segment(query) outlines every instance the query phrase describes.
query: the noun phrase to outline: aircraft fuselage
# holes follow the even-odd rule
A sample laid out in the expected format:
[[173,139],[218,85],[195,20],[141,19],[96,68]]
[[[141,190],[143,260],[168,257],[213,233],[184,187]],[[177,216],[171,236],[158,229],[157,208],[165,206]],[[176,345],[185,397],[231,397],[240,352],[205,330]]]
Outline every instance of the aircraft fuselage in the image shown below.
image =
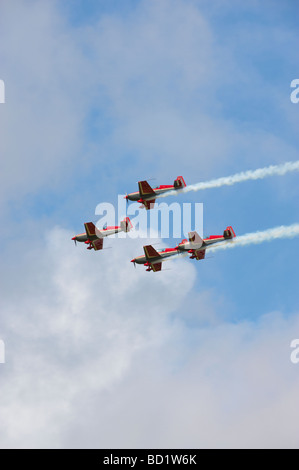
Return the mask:
[[201,243],[188,242],[188,241],[180,243],[177,247],[179,251],[183,252],[184,251],[195,250],[199,249],[201,250],[205,250],[211,246],[226,241],[230,240],[229,239],[221,236],[216,236],[218,237],[212,238],[203,239],[203,242]]
[[89,240],[91,241],[100,238],[104,238],[110,235],[118,233],[122,231],[123,231],[121,227],[109,227],[106,229],[101,229],[103,230],[96,229],[96,235],[94,235],[88,236],[86,232],[76,235],[73,239],[79,242],[85,242]]
[[139,201],[140,199],[147,200],[151,200],[155,197],[157,197],[160,195],[173,190],[178,190],[172,186],[167,186],[169,187],[161,188],[154,188],[153,190],[155,194],[156,195],[151,194],[147,196],[148,195],[141,195],[139,191],[131,193],[126,195],[126,198],[131,201]]
[[[161,256],[159,256],[151,258],[150,261],[151,264],[159,263],[164,261],[169,258],[179,253],[177,249],[170,249],[172,250],[159,252],[157,253]],[[148,260],[145,255],[137,257],[133,260],[138,264],[144,264],[148,262],[149,262],[149,258]]]

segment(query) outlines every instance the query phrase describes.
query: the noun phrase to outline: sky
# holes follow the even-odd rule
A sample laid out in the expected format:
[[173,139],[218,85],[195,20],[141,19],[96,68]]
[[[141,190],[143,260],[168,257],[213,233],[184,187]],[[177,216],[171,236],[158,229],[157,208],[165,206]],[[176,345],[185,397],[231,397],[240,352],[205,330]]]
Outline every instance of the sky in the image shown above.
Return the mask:
[[[157,184],[170,184],[181,174],[188,185],[252,169],[299,160],[298,145],[299,104],[290,102],[290,82],[298,77],[298,5],[296,1],[186,0],[74,0],[70,1],[2,0],[0,4],[0,78],[5,84],[5,103],[0,103],[0,213],[2,228],[1,252],[0,340],[5,344],[5,364],[0,363],[0,448],[299,448],[298,417],[299,364],[291,362],[291,342],[299,336],[298,273],[298,237],[221,251],[202,261],[184,259],[172,260],[160,273],[146,272],[142,266],[133,267],[129,260],[143,253],[143,244],[159,242],[161,247],[174,246],[180,239],[149,240],[144,238],[104,240],[109,249],[94,253],[70,239],[82,231],[84,222],[97,221],[96,208],[102,201],[117,205],[118,195],[137,190],[137,181],[154,177]],[[278,226],[298,223],[298,172],[167,198],[162,202],[203,203],[204,235],[221,234],[227,225],[233,226],[237,236]]]

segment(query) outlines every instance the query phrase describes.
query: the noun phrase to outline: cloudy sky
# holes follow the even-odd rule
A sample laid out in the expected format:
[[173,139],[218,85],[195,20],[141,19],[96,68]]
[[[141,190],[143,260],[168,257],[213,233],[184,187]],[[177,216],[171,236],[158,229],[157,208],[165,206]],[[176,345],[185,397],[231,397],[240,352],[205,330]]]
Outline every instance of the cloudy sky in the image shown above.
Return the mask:
[[[299,364],[292,364],[290,342],[299,337],[298,272],[298,238],[214,253],[213,257],[200,262],[183,258],[168,263],[170,269],[157,273],[146,273],[142,266],[134,269],[129,260],[141,254],[145,239],[104,240],[111,249],[95,253],[73,245],[71,237],[82,230],[84,221],[96,220],[95,209],[100,202],[117,203],[117,195],[136,190],[138,180],[154,176],[157,184],[169,184],[180,174],[189,184],[260,167],[298,160],[298,105],[290,101],[290,82],[298,77],[298,5],[296,1],[186,0],[65,0],[2,0],[0,4],[0,79],[5,82],[5,104],[0,104],[0,213],[2,225],[1,256],[0,338],[5,344],[5,364],[0,364],[0,447],[5,448],[146,448],[299,447],[298,420]],[[233,226],[237,235],[299,222],[297,172],[258,181],[182,195],[171,201],[204,203],[204,235],[221,233],[228,224]],[[162,240],[163,246],[173,246],[178,240]]]

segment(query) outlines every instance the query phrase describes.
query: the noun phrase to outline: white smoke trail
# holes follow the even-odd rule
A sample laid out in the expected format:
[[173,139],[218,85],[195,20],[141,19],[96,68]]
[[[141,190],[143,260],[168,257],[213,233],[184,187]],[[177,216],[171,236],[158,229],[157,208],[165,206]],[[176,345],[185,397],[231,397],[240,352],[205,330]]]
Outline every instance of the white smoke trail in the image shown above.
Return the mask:
[[214,252],[220,250],[232,248],[239,246],[243,246],[262,243],[267,241],[271,241],[276,239],[291,238],[299,236],[299,224],[294,224],[289,226],[282,226],[269,229],[264,231],[260,231],[243,235],[235,238],[226,242],[223,242],[217,246],[213,246],[207,250],[210,252]]
[[[279,175],[283,175],[289,172],[298,171],[299,169],[299,160],[294,162],[288,162],[278,165],[271,165],[271,166],[254,170],[250,170],[233,175],[216,179],[211,180],[206,182],[201,182],[191,185],[190,185],[179,191],[181,193],[219,187],[227,185],[228,186],[245,181],[252,180],[262,179],[269,176]],[[178,191],[173,190],[158,197],[165,197],[171,195],[177,194]]]

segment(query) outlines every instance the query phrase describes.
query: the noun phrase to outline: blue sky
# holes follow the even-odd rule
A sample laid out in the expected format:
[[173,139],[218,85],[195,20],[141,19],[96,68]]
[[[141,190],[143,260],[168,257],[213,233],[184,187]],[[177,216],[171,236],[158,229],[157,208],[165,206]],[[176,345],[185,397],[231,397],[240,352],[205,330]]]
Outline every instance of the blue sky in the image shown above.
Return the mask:
[[[0,105],[1,199],[0,214],[7,236],[2,242],[0,338],[6,345],[6,364],[0,364],[0,441],[3,447],[296,447],[296,398],[299,366],[290,363],[290,342],[299,336],[298,292],[298,239],[284,240],[215,253],[212,258],[201,262],[186,259],[171,262],[171,271],[147,273],[141,268],[134,270],[129,260],[142,253],[143,240],[113,240],[107,244],[114,249],[93,253],[72,245],[70,237],[81,231],[84,221],[96,220],[95,209],[100,202],[117,203],[117,195],[136,190],[138,180],[154,175],[156,184],[169,184],[180,174],[190,184],[274,164],[298,160],[298,105],[290,103],[291,81],[298,76],[298,8],[295,2],[219,2],[168,0],[39,2],[18,0],[0,3],[0,78],[6,82],[6,103]],[[215,189],[185,194],[162,202],[204,202],[204,235],[217,234],[231,224],[238,235],[299,222],[297,173]],[[159,433],[151,418],[154,411],[158,417]],[[129,427],[118,424],[132,414]],[[163,240],[166,246],[174,246],[178,239]],[[179,429],[170,429],[175,418]],[[270,432],[265,424],[273,421]],[[22,422],[14,417],[21,412]]]

